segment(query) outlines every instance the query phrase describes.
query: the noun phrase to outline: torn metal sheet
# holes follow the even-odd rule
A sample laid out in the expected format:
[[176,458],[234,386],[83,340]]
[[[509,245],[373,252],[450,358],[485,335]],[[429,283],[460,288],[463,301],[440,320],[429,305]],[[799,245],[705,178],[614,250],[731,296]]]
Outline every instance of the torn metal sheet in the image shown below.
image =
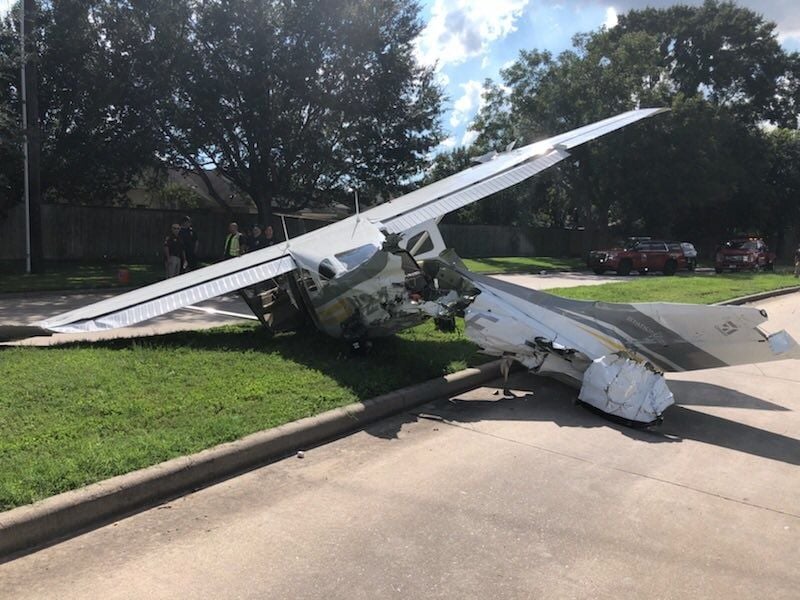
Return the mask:
[[666,408],[673,404],[673,395],[661,374],[654,371],[645,364],[631,359],[623,355],[610,355],[595,359],[583,374],[583,383],[578,396],[579,400],[597,408],[609,415],[629,421],[646,424],[658,421]]

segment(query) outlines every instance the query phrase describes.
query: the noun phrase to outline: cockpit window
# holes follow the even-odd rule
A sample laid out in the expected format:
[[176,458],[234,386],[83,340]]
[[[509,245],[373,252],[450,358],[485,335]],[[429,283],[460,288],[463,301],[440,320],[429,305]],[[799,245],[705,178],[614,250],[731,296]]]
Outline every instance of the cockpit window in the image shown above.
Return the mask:
[[346,268],[349,271],[359,266],[373,256],[377,250],[377,246],[371,245],[366,245],[344,252],[335,255],[335,258],[343,264]]
[[423,231],[415,235],[407,242],[405,246],[410,253],[418,243],[426,236],[420,247],[413,252],[414,255],[424,254],[433,250],[434,250],[434,245],[427,231]]

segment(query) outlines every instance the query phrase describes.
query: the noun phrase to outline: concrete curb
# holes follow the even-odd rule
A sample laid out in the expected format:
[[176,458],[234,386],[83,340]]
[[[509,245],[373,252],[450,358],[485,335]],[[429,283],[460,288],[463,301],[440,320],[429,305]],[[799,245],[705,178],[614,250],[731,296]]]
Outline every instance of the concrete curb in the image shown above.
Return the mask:
[[800,286],[794,286],[787,288],[782,288],[765,292],[754,294],[717,303],[714,305],[725,306],[736,306],[771,298],[798,292],[800,292]]
[[499,360],[383,395],[264,431],[187,456],[178,458],[55,496],[30,505],[17,508],[0,514],[0,559],[66,538],[133,512],[153,506],[171,498],[287,456],[301,449],[306,449],[364,427],[368,423],[446,395],[458,394],[500,376]]

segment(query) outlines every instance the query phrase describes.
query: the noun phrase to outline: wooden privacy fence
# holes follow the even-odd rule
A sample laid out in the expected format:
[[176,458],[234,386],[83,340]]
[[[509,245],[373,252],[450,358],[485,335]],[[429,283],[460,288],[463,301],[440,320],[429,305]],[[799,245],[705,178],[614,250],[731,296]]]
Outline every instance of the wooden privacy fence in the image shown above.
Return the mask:
[[[92,261],[109,260],[131,262],[157,262],[161,260],[164,240],[172,223],[179,223],[185,215],[191,216],[200,244],[200,255],[203,260],[221,257],[230,217],[224,213],[103,207],[90,207],[47,204],[42,206],[43,251],[45,260],[81,260]],[[6,220],[0,221],[0,260],[24,260],[25,254],[24,209],[17,205]],[[257,222],[257,215],[240,213],[232,218],[240,224],[240,230]],[[312,228],[310,224],[287,220],[290,236],[297,235],[307,228]],[[274,227],[276,239],[283,239],[282,227],[278,224]]]
[[513,256],[549,256],[556,257],[581,256],[584,252],[583,246],[586,234],[585,230],[575,230],[552,228],[519,227],[486,225],[443,225],[439,228],[448,247],[454,248],[461,257],[466,258]]
[[[45,204],[42,209],[43,251],[46,260],[63,260],[135,262],[157,262],[161,260],[163,242],[171,224],[178,222],[187,214],[192,217],[194,227],[199,237],[201,258],[212,259],[221,256],[229,219],[224,213],[101,207],[92,207]],[[579,230],[473,225],[440,225],[446,243],[465,258],[501,256],[578,256],[582,255],[585,231]],[[0,222],[0,260],[24,260],[25,254],[24,209],[16,205],[8,218]],[[290,237],[315,228],[324,223],[286,219]],[[241,229],[256,222],[257,216],[250,214],[235,215]],[[283,239],[282,225],[278,221],[274,225],[276,239]]]

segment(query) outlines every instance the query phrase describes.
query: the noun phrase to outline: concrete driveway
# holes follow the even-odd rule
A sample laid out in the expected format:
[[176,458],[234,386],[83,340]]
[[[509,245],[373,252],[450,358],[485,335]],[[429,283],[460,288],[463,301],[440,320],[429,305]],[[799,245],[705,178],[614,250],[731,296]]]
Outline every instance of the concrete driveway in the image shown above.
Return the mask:
[[[364,431],[265,467],[0,566],[0,598],[386,598],[797,598],[800,578],[800,360],[669,376],[678,404],[667,411],[664,424],[651,432],[618,427],[574,404],[575,390],[525,373],[513,378],[514,398],[505,398],[495,384],[383,421]],[[800,294],[759,303],[770,312],[772,325],[789,324],[791,333],[800,338]]]

